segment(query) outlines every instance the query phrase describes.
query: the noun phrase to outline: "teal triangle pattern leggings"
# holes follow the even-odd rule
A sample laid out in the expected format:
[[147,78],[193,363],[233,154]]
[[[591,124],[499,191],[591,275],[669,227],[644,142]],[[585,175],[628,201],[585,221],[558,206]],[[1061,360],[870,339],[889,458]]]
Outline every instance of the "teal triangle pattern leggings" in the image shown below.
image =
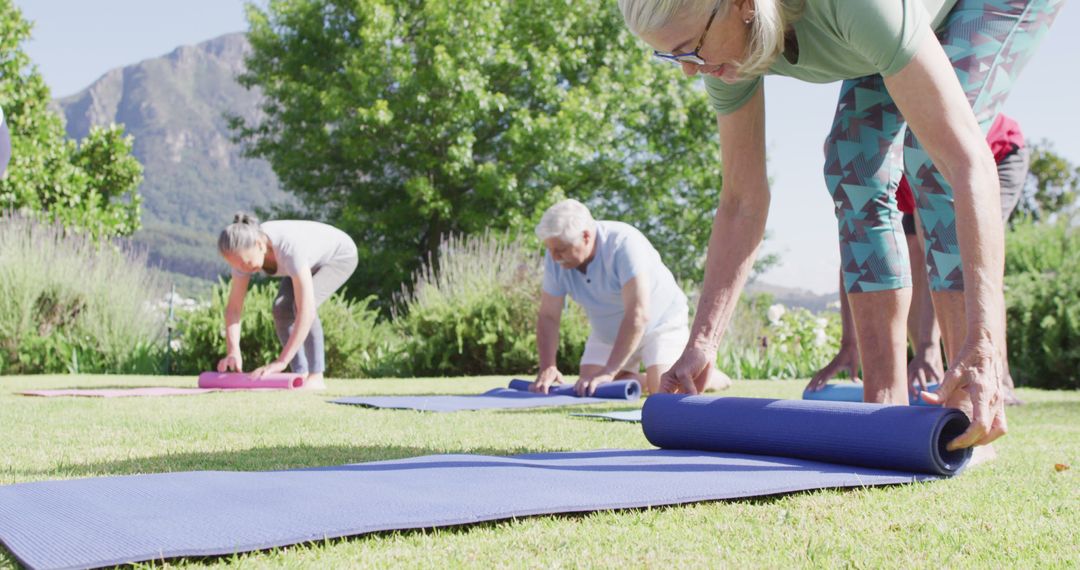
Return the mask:
[[[927,154],[908,129],[879,74],[843,81],[834,121],[826,143],[825,182],[834,202],[838,222],[843,283],[847,292],[866,292],[899,289],[912,286],[907,247],[894,194],[904,172],[912,188],[921,224],[931,288],[937,291],[963,291],[963,284],[952,188],[940,175]],[[986,132],[1000,110],[1018,76],[1046,34],[1065,0],[959,0],[936,33],[954,68],[978,120]]]

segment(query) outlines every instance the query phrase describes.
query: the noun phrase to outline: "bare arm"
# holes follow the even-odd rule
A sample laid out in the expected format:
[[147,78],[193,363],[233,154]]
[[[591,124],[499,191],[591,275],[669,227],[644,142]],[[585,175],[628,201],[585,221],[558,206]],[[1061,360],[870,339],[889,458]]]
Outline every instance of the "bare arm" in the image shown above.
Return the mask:
[[546,394],[550,385],[562,382],[562,377],[557,368],[557,353],[561,315],[564,304],[565,296],[555,296],[542,292],[536,327],[537,343],[539,355],[539,372],[537,378],[529,389]]
[[759,89],[747,103],[733,114],[718,116],[722,160],[725,174],[724,186],[709,242],[703,287],[691,332],[690,343],[681,358],[662,379],[662,388],[667,391],[681,389],[691,393],[697,393],[692,380],[714,361],[721,339],[753,264],[758,246],[763,238],[770,200],[765,161],[765,117],[763,88]]
[[960,403],[960,396],[970,396],[972,426],[950,444],[950,448],[965,447],[978,443],[988,443],[1005,432],[1005,415],[999,392],[1004,363],[1004,306],[1003,289],[1004,243],[999,201],[999,186],[994,161],[966,97],[940,44],[935,41],[926,41],[909,64],[899,72],[885,79],[886,86],[911,128],[941,173],[953,188],[958,242],[963,258],[965,338],[958,355],[950,354],[951,365],[940,392],[941,397],[930,396],[929,401],[947,401],[951,405]]
[[624,285],[621,292],[624,309],[624,315],[617,333],[612,352],[602,373],[606,375],[615,376],[626,362],[640,342],[649,319],[647,308],[649,301],[649,283],[646,276],[635,276]]
[[565,297],[561,296],[554,296],[542,291],[541,300],[536,329],[540,368],[542,370],[556,367],[556,362],[560,323]]
[[770,200],[765,163],[765,118],[763,89],[759,89],[748,103],[733,114],[718,116],[722,161],[725,172],[724,187],[714,220],[707,253],[704,283],[691,333],[691,342],[715,353],[753,264],[758,246],[763,238]]
[[232,277],[230,284],[230,290],[225,313],[227,354],[240,354],[241,318],[245,299],[250,279],[247,275]]

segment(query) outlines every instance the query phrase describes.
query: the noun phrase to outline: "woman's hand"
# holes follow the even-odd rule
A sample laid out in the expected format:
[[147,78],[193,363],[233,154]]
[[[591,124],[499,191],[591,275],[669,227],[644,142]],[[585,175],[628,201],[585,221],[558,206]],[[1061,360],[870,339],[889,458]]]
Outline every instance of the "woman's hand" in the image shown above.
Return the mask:
[[812,378],[804,390],[814,392],[824,388],[830,380],[834,378],[841,372],[847,372],[852,380],[856,382],[861,381],[858,375],[860,360],[858,349],[855,342],[842,343],[838,354]]
[[935,346],[916,350],[913,358],[908,366],[908,379],[909,389],[913,397],[917,397],[920,392],[927,390],[927,385],[940,383],[944,374],[942,361],[939,348]]
[[217,372],[222,373],[227,372],[231,370],[237,372],[242,372],[242,356],[238,353],[230,353],[219,361],[217,365]]
[[547,394],[550,386],[563,383],[563,377],[556,367],[552,366],[540,371],[535,381],[529,387],[530,391],[540,393]]
[[1007,427],[1004,403],[1004,392],[1002,386],[1005,370],[1004,358],[995,345],[988,340],[966,343],[961,350],[955,366],[950,366],[937,393],[922,392],[921,396],[927,403],[958,408],[971,418],[971,424],[965,432],[948,443],[947,450],[952,450],[990,443],[1007,432]]
[[711,365],[716,361],[716,351],[703,348],[693,344],[688,344],[681,356],[669,370],[662,375],[660,391],[664,393],[681,393],[697,395],[700,391],[694,380],[701,378],[707,378]]
[[259,379],[266,375],[279,373],[284,371],[287,367],[287,363],[277,360],[276,360],[262,367],[255,369],[251,374],[252,379]]

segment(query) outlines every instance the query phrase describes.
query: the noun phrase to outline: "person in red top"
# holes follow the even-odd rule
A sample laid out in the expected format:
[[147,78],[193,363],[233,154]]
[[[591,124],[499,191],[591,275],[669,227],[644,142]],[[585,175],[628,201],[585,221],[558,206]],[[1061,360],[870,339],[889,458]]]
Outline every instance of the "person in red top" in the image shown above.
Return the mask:
[[[912,191],[906,179],[901,177],[896,193],[897,207],[903,215],[902,222],[907,241],[912,272],[912,298],[907,321],[908,334],[914,356],[908,366],[908,381],[913,393],[943,379],[944,371],[941,349],[941,333],[937,324],[930,294],[923,247],[920,242],[921,225],[915,223],[916,210]],[[1030,152],[1025,145],[1023,134],[1017,122],[1003,114],[999,114],[986,135],[996,162],[1001,190],[1001,209],[1003,221],[1007,221],[1020,201],[1029,170]],[[819,390],[840,372],[845,371],[853,378],[858,378],[859,358],[852,320],[845,293],[841,287],[842,340],[839,354],[816,374],[806,388],[811,391]],[[1006,404],[1018,404],[1011,375],[1005,371]]]

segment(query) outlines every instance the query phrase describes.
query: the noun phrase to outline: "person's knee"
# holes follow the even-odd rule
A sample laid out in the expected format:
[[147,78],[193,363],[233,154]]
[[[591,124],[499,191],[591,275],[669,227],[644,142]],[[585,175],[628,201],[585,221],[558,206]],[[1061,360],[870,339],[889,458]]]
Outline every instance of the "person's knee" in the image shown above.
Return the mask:
[[275,322],[290,322],[294,319],[295,313],[292,301],[286,298],[279,298],[274,301],[272,308],[272,314]]

